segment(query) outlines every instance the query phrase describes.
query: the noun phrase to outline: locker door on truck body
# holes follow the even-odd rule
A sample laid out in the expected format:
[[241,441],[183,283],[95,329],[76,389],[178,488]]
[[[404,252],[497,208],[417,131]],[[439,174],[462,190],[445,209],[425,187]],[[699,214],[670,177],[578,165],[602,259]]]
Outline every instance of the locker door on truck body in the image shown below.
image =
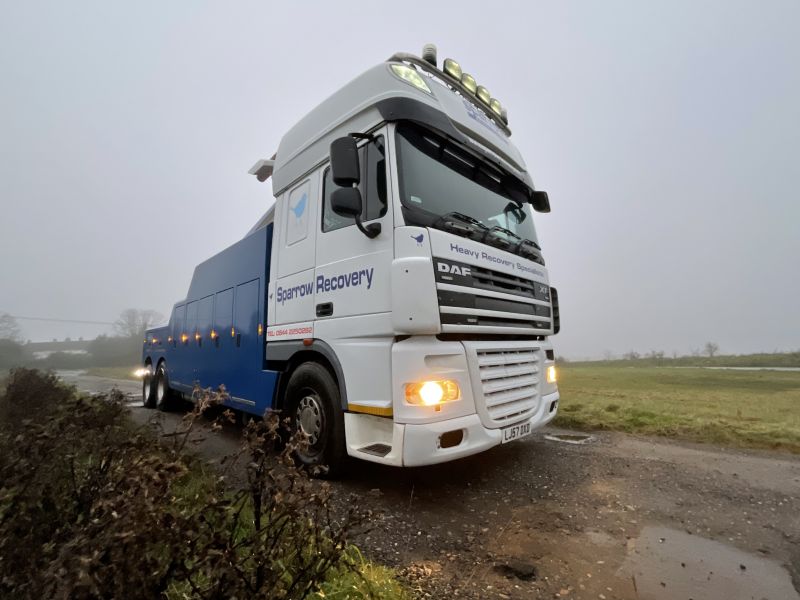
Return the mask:
[[258,384],[262,373],[261,366],[263,356],[258,329],[260,319],[258,311],[259,307],[260,279],[255,279],[236,286],[234,300],[232,350],[233,362],[229,371],[226,386],[229,393],[234,399],[251,401],[247,404],[253,403],[259,399],[262,391]]

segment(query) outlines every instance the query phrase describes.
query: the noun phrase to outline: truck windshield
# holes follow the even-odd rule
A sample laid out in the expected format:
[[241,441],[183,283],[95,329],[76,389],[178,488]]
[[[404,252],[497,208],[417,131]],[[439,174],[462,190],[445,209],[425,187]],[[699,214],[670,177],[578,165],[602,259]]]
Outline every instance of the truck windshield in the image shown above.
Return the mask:
[[397,146],[400,193],[407,223],[433,227],[441,217],[454,214],[461,220],[465,216],[488,229],[497,228],[504,235],[510,232],[516,237],[538,244],[530,205],[519,201],[521,183],[509,183],[509,178],[494,166],[443,138],[414,125],[403,123],[397,128]]

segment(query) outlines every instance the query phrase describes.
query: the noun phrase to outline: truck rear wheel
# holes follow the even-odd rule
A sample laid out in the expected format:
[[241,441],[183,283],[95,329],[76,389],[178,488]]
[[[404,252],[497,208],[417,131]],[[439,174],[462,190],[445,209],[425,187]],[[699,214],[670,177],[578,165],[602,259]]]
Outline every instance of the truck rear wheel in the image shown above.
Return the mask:
[[153,376],[152,365],[149,364],[144,367],[149,371],[142,378],[142,405],[146,408],[155,408],[155,391],[153,383]]
[[323,476],[334,477],[342,473],[347,456],[344,435],[344,418],[338,386],[330,372],[319,363],[303,363],[292,373],[286,389],[286,405],[293,433],[299,431],[304,434],[308,442],[307,447],[295,451],[296,461],[307,466],[319,466],[324,468]]
[[157,409],[161,411],[169,411],[172,405],[173,396],[169,386],[165,363],[161,362],[158,366],[155,377],[153,396],[154,394],[154,403]]

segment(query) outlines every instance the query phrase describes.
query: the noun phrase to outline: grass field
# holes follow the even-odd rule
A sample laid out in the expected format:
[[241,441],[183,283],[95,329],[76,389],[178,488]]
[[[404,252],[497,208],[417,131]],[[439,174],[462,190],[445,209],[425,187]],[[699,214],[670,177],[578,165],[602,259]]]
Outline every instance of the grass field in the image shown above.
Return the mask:
[[559,370],[559,385],[562,400],[555,425],[584,430],[606,429],[743,447],[782,449],[800,454],[800,372],[752,371],[731,371],[694,368],[653,368],[602,366],[579,366],[567,364]]

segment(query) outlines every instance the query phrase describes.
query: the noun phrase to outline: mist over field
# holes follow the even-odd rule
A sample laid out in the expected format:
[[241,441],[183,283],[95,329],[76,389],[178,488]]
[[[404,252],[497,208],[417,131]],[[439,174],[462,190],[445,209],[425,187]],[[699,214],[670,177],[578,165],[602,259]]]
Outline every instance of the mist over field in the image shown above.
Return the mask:
[[563,328],[553,343],[568,357],[600,357],[632,350],[689,353],[712,341],[728,354],[800,348],[799,294],[800,214],[795,180],[800,170],[800,39],[797,35],[800,5],[795,2],[615,3],[572,5],[495,3],[487,16],[485,3],[434,4],[411,1],[390,11],[377,3],[339,2],[334,4],[147,2],[133,6],[98,2],[8,2],[0,22],[0,179],[0,314],[96,322],[70,323],[19,319],[22,339],[89,338],[108,332],[123,308],[135,307],[169,314],[172,303],[184,297],[194,266],[242,237],[271,203],[271,189],[246,173],[251,164],[274,153],[284,132],[318,103],[356,75],[398,51],[419,53],[425,41],[438,44],[440,59],[452,55],[509,108],[510,128],[538,187],[549,192],[554,212],[535,221],[553,284],[559,291]]

